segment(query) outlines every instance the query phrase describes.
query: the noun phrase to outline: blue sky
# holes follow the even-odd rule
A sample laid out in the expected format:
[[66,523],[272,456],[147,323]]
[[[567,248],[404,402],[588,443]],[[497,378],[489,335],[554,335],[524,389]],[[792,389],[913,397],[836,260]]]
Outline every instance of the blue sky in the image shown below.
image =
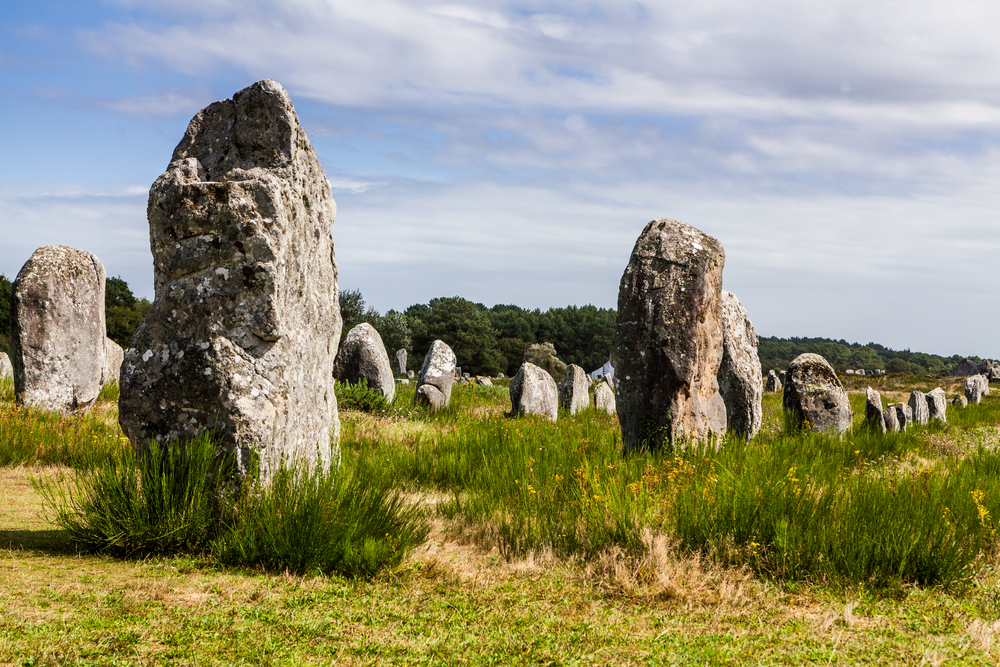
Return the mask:
[[541,307],[591,303],[613,308],[622,271],[638,233],[652,217],[678,218],[717,237],[728,251],[723,285],[740,296],[761,335],[824,336],[938,353],[1000,357],[998,281],[991,272],[1000,248],[1000,46],[993,34],[1000,8],[987,2],[792,1],[616,2],[490,2],[123,0],[19,3],[0,16],[0,232],[0,271],[12,278],[35,248],[53,242],[89,249],[142,295],[153,296],[145,207],[147,188],[164,169],[189,120],[200,108],[262,78],[274,78],[287,88],[332,183],[339,210],[333,232],[343,288],[357,288],[381,311],[456,294],[481,302]]

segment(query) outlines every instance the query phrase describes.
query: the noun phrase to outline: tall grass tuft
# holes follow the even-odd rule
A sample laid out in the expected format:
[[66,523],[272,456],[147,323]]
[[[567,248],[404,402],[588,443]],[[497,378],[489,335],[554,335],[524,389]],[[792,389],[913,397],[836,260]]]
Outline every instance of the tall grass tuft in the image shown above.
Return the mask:
[[384,569],[396,567],[407,553],[425,538],[427,530],[418,508],[406,504],[385,477],[370,474],[374,471],[363,466],[355,469],[326,472],[281,468],[267,486],[256,488],[245,494],[236,510],[236,522],[217,542],[213,550],[222,563],[256,566],[275,571],[335,573],[353,576],[371,576]]
[[72,541],[86,549],[128,557],[154,554],[201,553],[226,524],[228,497],[235,491],[233,466],[226,458],[217,456],[216,447],[209,435],[185,443],[151,444],[147,452],[138,455],[130,449],[121,456],[103,460],[90,469],[77,470],[50,481],[32,480],[59,527],[65,530]]

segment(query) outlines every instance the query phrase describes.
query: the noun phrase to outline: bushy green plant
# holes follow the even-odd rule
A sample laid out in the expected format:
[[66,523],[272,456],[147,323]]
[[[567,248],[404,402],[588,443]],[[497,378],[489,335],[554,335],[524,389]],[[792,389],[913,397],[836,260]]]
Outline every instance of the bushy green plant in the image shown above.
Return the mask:
[[355,383],[340,381],[335,382],[335,392],[337,397],[338,409],[351,409],[374,413],[382,413],[388,411],[390,405],[380,390],[369,386],[367,380],[363,379]]
[[236,488],[233,465],[229,458],[218,456],[211,437],[206,436],[183,443],[150,444],[148,451],[138,454],[129,449],[118,457],[105,459],[90,469],[74,471],[50,481],[33,480],[36,489],[42,496],[55,521],[68,535],[73,542],[87,549],[128,557],[147,554],[196,553],[204,551],[226,523],[227,507]]
[[281,468],[267,485],[255,488],[241,499],[233,526],[215,545],[216,554],[222,563],[258,566],[274,571],[313,572],[371,576],[385,568],[395,567],[410,550],[424,539],[427,531],[416,507],[406,505],[398,493],[392,489],[390,479],[363,467],[326,472]]

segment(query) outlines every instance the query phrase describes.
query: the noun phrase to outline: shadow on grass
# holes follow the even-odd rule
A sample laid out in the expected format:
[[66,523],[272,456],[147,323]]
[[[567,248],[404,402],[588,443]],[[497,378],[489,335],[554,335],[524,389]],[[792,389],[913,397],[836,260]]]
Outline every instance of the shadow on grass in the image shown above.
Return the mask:
[[49,555],[57,555],[76,554],[77,550],[65,530],[0,530],[0,549],[31,551],[37,551]]

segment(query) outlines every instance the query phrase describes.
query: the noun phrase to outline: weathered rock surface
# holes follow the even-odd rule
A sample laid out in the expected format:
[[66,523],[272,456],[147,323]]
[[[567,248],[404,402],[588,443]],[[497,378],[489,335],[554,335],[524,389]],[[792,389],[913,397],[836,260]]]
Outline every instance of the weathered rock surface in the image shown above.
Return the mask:
[[762,404],[763,384],[758,349],[758,337],[746,310],[732,292],[722,291],[721,295],[723,334],[723,356],[717,376],[720,394],[726,406],[728,430],[741,435],[749,440],[756,436],[762,424]]
[[266,79],[238,92],[230,99],[209,105],[193,118],[168,167],[151,187],[147,211],[154,264],[155,303],[134,336],[123,365],[119,423],[137,447],[151,440],[182,439],[213,431],[244,467],[251,450],[260,454],[261,475],[265,478],[281,463],[328,466],[339,463],[339,424],[331,370],[338,347],[342,322],[338,305],[337,270],[331,234],[336,208],[328,181],[284,88]]
[[102,372],[101,387],[112,382],[120,383],[120,371],[124,358],[125,351],[116,342],[109,338],[105,338],[105,364]]
[[412,380],[416,378],[416,372],[412,370],[408,370],[406,374],[407,378]]
[[958,377],[980,374],[979,365],[971,359],[965,359],[954,367],[951,372],[951,375]]
[[517,415],[543,415],[553,422],[557,422],[559,401],[558,389],[554,379],[547,371],[527,361],[522,363],[517,373],[511,381],[509,389],[513,413]]
[[964,393],[969,403],[973,403],[977,404],[981,402],[982,396],[989,394],[989,389],[988,382],[985,376],[978,374],[967,377],[965,384]]
[[885,425],[887,431],[898,432],[900,431],[900,426],[896,409],[888,405],[883,411],[883,417]]
[[475,384],[483,386],[493,386],[492,380],[488,377],[482,376],[477,376],[475,379]]
[[333,367],[333,376],[336,380],[352,384],[356,384],[365,381],[368,387],[379,390],[387,402],[391,403],[394,397],[395,389],[394,378],[388,355],[380,335],[372,325],[366,322],[362,322],[351,329],[340,346]]
[[913,390],[908,400],[908,404],[911,410],[914,424],[927,424],[930,417],[927,400],[927,396],[918,390]]
[[879,430],[884,433],[887,428],[883,411],[881,397],[879,392],[868,386],[866,392],[866,402],[865,419],[864,423],[866,427]]
[[0,378],[13,377],[13,367],[10,359],[7,353],[0,353]]
[[765,391],[772,392],[781,391],[783,388],[783,383],[773,369],[769,371],[767,379],[765,383]]
[[945,391],[939,387],[932,390],[925,395],[927,403],[929,420],[938,420],[944,422],[948,421],[946,420],[947,401]]
[[105,268],[93,253],[64,246],[49,245],[38,249],[21,269],[12,286],[10,317],[11,355],[15,389],[18,402],[47,410],[68,412],[89,410],[99,394],[105,362]]
[[967,398],[963,395],[957,395],[952,401],[952,405],[959,408],[963,408],[967,407],[968,403]]
[[407,372],[407,352],[404,348],[396,351],[395,356],[395,370],[397,375],[401,376],[405,376]]
[[786,371],[782,371],[778,373],[778,379],[781,386],[779,389],[783,386],[786,381],[786,377],[787,373]]
[[601,382],[596,385],[594,392],[595,407],[599,410],[605,412],[606,414],[613,415],[617,413],[614,391],[606,382]]
[[589,378],[585,370],[576,364],[569,364],[562,380],[558,386],[559,404],[573,415],[590,407]]
[[447,344],[440,340],[435,340],[430,347],[424,358],[423,364],[419,373],[414,401],[428,406],[433,412],[448,406],[450,402],[451,390],[456,377],[456,357],[453,351]]
[[725,252],[719,241],[688,225],[668,218],[650,221],[638,238],[620,283],[617,320],[610,361],[614,368],[617,408],[625,452],[661,448],[666,441],[672,447],[689,440],[725,435],[727,424],[725,403],[719,391],[717,376],[723,353],[721,289]]
[[788,367],[783,397],[783,406],[785,413],[793,420],[804,425],[806,421],[814,431],[838,433],[848,430],[852,422],[852,413],[847,395],[833,368],[822,356],[810,353],[804,353],[795,358]]
[[993,382],[1000,381],[1000,362],[993,360],[985,360],[979,364],[979,372],[986,377],[989,382]]
[[913,423],[913,417],[912,410],[909,405],[901,402],[890,404],[887,407],[894,410],[899,426],[899,431],[906,431]]

